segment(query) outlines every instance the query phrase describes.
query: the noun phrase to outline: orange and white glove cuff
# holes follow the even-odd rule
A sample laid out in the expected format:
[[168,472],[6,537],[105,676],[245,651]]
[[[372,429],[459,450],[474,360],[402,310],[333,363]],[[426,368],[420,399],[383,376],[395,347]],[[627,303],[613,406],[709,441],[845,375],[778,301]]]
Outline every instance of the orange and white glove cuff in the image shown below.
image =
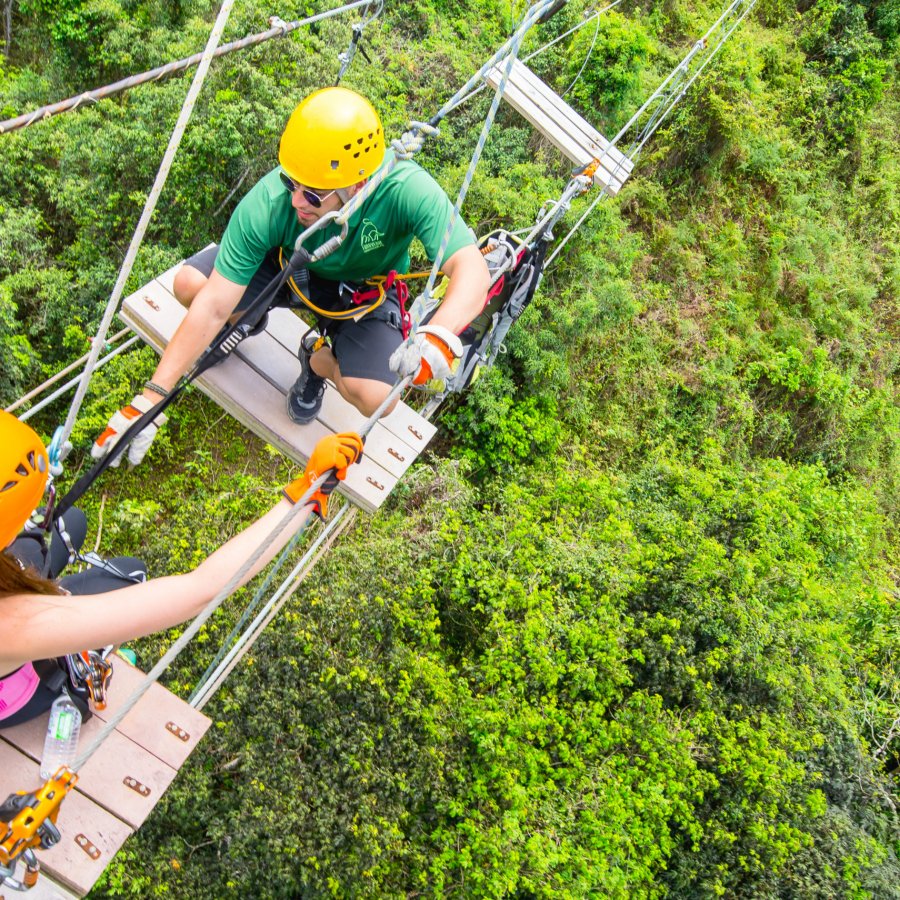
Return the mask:
[[[136,395],[128,406],[122,408],[111,417],[106,429],[97,439],[91,449],[91,456],[95,459],[100,459],[108,453],[134,421],[154,407],[154,403],[142,395]],[[166,421],[165,414],[160,413],[153,422],[148,424],[132,441],[128,449],[128,460],[133,465],[137,465],[143,460],[158,430]],[[120,456],[112,465],[116,467],[121,460]]]

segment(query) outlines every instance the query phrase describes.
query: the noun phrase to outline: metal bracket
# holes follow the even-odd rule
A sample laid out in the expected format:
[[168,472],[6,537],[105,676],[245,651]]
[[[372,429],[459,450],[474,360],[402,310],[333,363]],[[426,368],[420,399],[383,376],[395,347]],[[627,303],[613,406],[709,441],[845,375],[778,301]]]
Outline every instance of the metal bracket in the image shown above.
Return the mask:
[[151,792],[150,788],[149,788],[131,776],[126,776],[123,780],[123,784],[145,798],[146,797],[150,796]]
[[75,842],[91,859],[95,861],[99,859],[101,855],[101,851],[81,832],[74,837]]
[[170,721],[166,723],[165,729],[171,733],[182,741],[187,743],[190,739],[190,734],[173,722]]

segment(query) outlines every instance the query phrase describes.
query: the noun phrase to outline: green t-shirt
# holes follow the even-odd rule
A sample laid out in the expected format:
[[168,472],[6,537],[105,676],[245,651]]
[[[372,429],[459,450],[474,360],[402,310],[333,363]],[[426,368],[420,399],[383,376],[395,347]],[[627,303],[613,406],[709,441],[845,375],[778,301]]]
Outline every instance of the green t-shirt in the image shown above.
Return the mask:
[[[350,218],[347,238],[335,252],[310,266],[310,270],[324,279],[358,281],[393,270],[406,274],[410,267],[409,247],[414,237],[420,240],[431,259],[435,258],[452,212],[453,207],[443,190],[432,177],[414,162],[402,160]],[[291,195],[283,186],[277,168],[261,179],[240,202],[232,215],[223,237],[215,263],[216,271],[237,284],[247,285],[269,251],[280,246],[289,259],[296,239],[304,229],[291,204]],[[476,243],[461,217],[456,218],[444,258],[449,258],[457,249]],[[311,252],[340,232],[340,227],[332,222],[309,237],[303,246]]]

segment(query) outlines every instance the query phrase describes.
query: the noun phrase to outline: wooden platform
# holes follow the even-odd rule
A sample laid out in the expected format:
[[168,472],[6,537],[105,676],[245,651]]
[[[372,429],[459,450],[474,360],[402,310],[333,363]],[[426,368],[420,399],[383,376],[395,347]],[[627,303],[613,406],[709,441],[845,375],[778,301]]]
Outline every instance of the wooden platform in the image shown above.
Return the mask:
[[[577,165],[584,165],[596,158],[601,159],[593,182],[603,186],[610,195],[616,195],[632,171],[634,163],[611,144],[522,62],[515,60],[503,97],[567,157]],[[499,84],[506,66],[505,60],[487,74],[486,81],[495,89]]]
[[[296,352],[307,326],[294,312],[283,308],[270,309],[267,331],[244,340],[228,358],[195,381],[196,385],[242,424],[297,463],[304,466],[319,439],[327,434],[360,429],[366,419],[328,383],[318,420],[300,427],[288,419],[285,396],[302,370]],[[390,415],[380,420],[368,435],[363,460],[349,469],[347,478],[339,488],[352,502],[371,512],[379,508],[406,470],[427,445],[437,429],[401,402]],[[171,292],[177,265],[127,298],[118,315],[157,352],[161,353],[187,313]]]
[[[81,770],[76,787],[63,802],[57,823],[63,839],[49,851],[38,851],[42,872],[48,874],[28,896],[51,897],[85,896],[123,843],[146,819],[210,725],[210,720],[158,684],[153,685]],[[13,791],[36,788],[40,783],[39,761],[48,719],[46,714],[21,725],[0,730],[0,795],[4,798]],[[79,744],[83,748],[142,680],[144,674],[116,656],[107,707],[83,725]]]

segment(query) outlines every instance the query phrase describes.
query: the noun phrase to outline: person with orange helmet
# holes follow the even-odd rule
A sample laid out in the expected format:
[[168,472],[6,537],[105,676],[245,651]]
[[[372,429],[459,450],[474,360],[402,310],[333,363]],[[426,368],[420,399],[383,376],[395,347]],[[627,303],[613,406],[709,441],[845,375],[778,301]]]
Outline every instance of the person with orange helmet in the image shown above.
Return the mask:
[[[270,304],[311,309],[330,346],[304,339],[299,349],[301,374],[287,397],[289,416],[298,424],[312,423],[320,410],[326,379],[364,415],[371,415],[386,398],[398,375],[413,374],[416,383],[446,376],[463,349],[458,334],[482,311],[491,279],[471,232],[457,216],[441,264],[448,283],[443,302],[428,322],[407,341],[408,324],[402,303],[404,286],[394,275],[409,272],[411,242],[417,237],[434,260],[452,218],[453,206],[434,178],[409,159],[399,162],[371,191],[349,219],[347,236],[336,250],[294,275]],[[132,420],[146,412],[170,390],[212,341],[226,321],[248,308],[285,265],[299,235],[350,200],[385,163],[386,145],[381,119],[367,99],[349,89],[334,87],[312,93],[295,108],[280,139],[279,165],[260,180],[237,205],[220,243],[191,257],[175,276],[174,293],[190,310],[165,351],[151,380],[129,406],[116,413],[92,449],[95,458],[103,458]],[[128,450],[132,465],[141,461],[164,417],[143,429]],[[312,253],[339,234],[340,227],[330,222],[304,239],[304,248]],[[386,276],[384,295],[365,282]]]
[[48,679],[59,667],[42,665],[64,654],[120,643],[177,624],[198,614],[232,577],[321,475],[334,471],[244,577],[243,584],[269,563],[313,512],[325,518],[330,494],[362,453],[362,440],[354,433],[331,435],[319,441],[303,475],[284,488],[283,499],[262,517],[220,547],[192,572],[127,585],[112,591],[71,596],[59,585],[25,566],[7,550],[40,503],[48,477],[49,460],[38,434],[7,412],[0,412],[0,549],[0,596],[0,620],[4,621],[0,653],[0,729],[24,721],[47,710],[66,683]]

